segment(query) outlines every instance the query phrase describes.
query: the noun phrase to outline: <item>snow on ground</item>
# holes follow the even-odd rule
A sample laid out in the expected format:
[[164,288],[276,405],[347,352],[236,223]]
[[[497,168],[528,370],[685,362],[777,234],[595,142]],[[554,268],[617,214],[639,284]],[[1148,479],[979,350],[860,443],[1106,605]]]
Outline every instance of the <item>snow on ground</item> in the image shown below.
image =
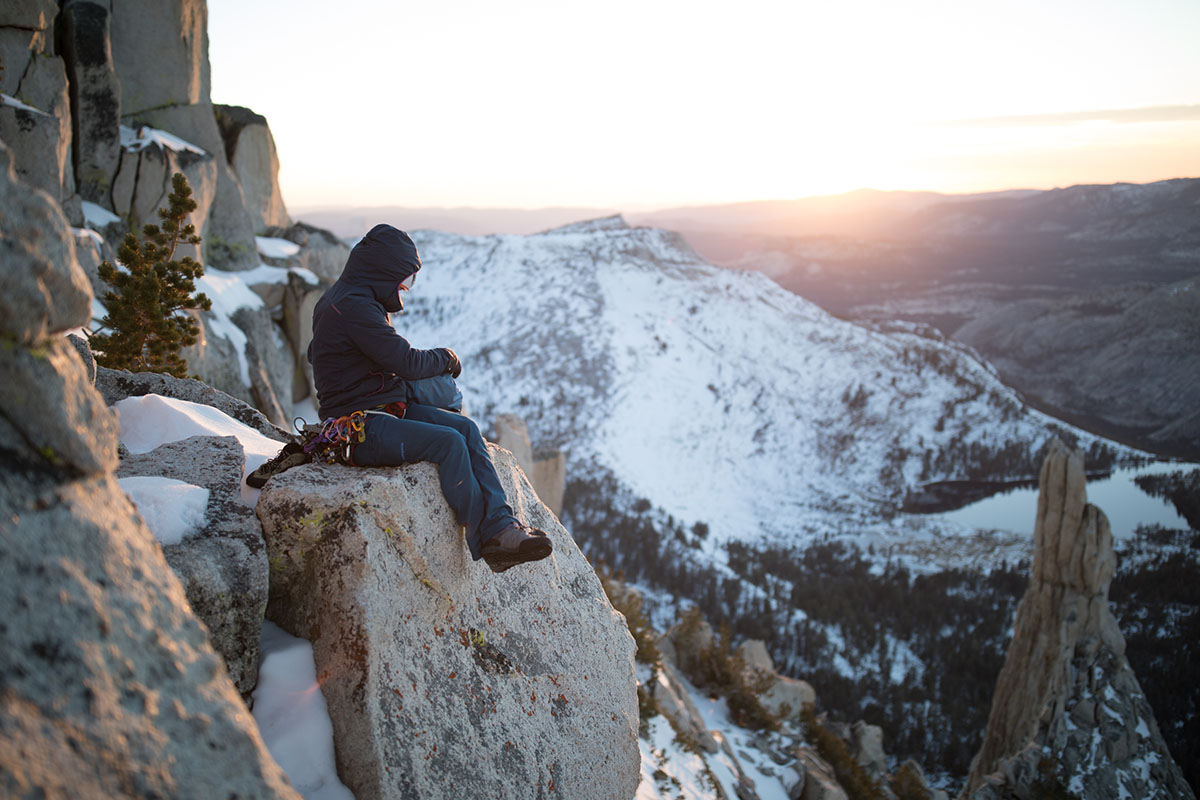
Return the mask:
[[[733,758],[722,749],[715,754],[704,756],[690,751],[677,741],[673,727],[663,715],[657,715],[646,721],[647,737],[638,739],[642,755],[642,781],[638,788],[635,800],[717,798],[714,783],[719,784],[726,797],[738,798],[738,769],[754,783],[755,791],[760,800],[789,800],[785,778],[795,778],[791,771],[774,763],[769,756],[753,744],[753,740],[763,736],[784,739],[782,734],[761,734],[738,727],[730,718],[724,698],[712,699],[680,675],[681,688],[689,694],[701,713],[705,728],[722,736],[735,754]],[[638,663],[639,684],[649,680],[649,667]],[[776,749],[787,750],[787,746],[775,741]]]
[[118,483],[134,503],[147,525],[160,543],[167,545],[178,544],[187,536],[203,528],[206,522],[206,509],[210,493],[208,489],[177,480],[163,477],[138,476],[118,479]]
[[231,277],[236,277],[248,286],[264,283],[286,283],[289,275],[294,273],[311,285],[318,285],[320,281],[318,277],[308,269],[297,267],[285,268],[261,264],[253,269],[232,273],[225,273]]
[[[244,476],[278,453],[283,445],[210,406],[148,393],[144,396],[130,397],[113,404],[119,415],[121,429],[120,442],[132,453],[146,453],[161,445],[199,435],[210,436],[235,436],[242,445],[246,456]],[[241,500],[252,508],[256,505],[259,491],[246,486],[243,479],[241,486]]]
[[249,366],[245,352],[247,344],[246,334],[230,318],[240,308],[259,308],[264,306],[262,299],[249,288],[241,274],[208,268],[203,276],[195,281],[197,292],[203,292],[212,302],[211,312],[206,318],[209,335],[221,336],[231,341],[238,355],[240,375],[243,385],[250,386]]
[[[743,773],[753,781],[757,795],[762,800],[788,800],[788,792],[783,782],[782,775],[783,770],[764,753],[752,744],[752,740],[760,734],[739,727],[730,720],[727,704],[724,698],[713,699],[685,683],[704,720],[705,728],[722,732],[737,757]],[[737,797],[735,790],[736,785],[727,755],[720,751],[714,758],[719,765],[712,765],[713,771],[721,782],[728,797]]]
[[354,800],[353,794],[338,780],[334,756],[333,731],[326,704],[317,679],[311,644],[306,640],[289,635],[270,621],[263,624],[261,644],[263,658],[254,695],[253,714],[268,750],[305,800]]
[[267,258],[288,258],[299,253],[301,246],[283,238],[262,237],[255,236],[258,253]]
[[712,786],[712,777],[700,756],[687,750],[676,741],[674,731],[665,717],[658,715],[647,720],[648,738],[639,738],[642,762],[640,782],[634,800],[653,800],[682,798],[686,800],[708,800],[717,796]]

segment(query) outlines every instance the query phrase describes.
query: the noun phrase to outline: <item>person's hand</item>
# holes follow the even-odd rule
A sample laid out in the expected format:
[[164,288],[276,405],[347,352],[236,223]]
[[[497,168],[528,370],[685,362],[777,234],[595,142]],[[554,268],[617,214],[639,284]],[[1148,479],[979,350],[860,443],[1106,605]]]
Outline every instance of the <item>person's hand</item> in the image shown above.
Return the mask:
[[449,357],[449,363],[446,372],[456,379],[460,376],[462,368],[460,360],[454,350],[449,348],[443,348]]

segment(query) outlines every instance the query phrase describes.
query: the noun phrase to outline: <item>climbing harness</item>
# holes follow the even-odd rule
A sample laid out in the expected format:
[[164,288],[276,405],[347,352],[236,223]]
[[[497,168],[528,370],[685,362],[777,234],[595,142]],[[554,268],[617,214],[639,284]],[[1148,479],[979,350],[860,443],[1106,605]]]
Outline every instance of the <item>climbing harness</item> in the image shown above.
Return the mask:
[[387,415],[402,418],[407,407],[401,402],[395,402],[377,409],[355,411],[346,416],[326,419],[318,425],[296,425],[298,432],[301,436],[304,452],[327,463],[353,464],[352,457],[353,446],[366,440],[366,415]]
[[328,463],[350,463],[351,446],[365,441],[365,429],[366,411],[355,411],[349,415],[335,418],[330,417],[318,425],[305,425],[300,431],[302,438],[302,446],[305,452]]
[[394,402],[375,409],[355,411],[343,417],[329,418],[318,424],[306,424],[302,418],[293,419],[293,424],[300,438],[300,443],[288,442],[277,455],[262,464],[246,477],[245,482],[254,489],[262,488],[272,476],[295,466],[315,460],[353,465],[352,454],[354,446],[365,441],[367,415],[386,415],[403,418],[407,405],[402,402]]

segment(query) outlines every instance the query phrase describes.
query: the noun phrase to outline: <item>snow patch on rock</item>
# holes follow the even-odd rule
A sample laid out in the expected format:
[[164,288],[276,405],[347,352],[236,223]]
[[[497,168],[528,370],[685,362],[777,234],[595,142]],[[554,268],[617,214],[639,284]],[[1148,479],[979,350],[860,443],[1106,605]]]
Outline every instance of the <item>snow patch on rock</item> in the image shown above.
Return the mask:
[[138,476],[118,479],[118,483],[137,507],[147,525],[160,543],[166,545],[177,544],[185,538],[203,528],[206,523],[206,509],[210,493],[208,489],[170,478]]
[[298,254],[301,249],[300,245],[283,238],[256,236],[256,243],[259,254],[268,258],[289,258]]
[[308,800],[354,800],[354,795],[338,780],[333,745],[333,728],[314,664],[312,646],[307,640],[292,636],[269,621],[263,624],[261,643],[263,658],[254,695],[253,714],[268,750],[297,790]]
[[241,275],[210,268],[196,281],[197,291],[205,293],[212,302],[212,308],[206,319],[211,334],[226,338],[233,344],[238,357],[241,378],[245,386],[251,386],[248,360],[246,356],[247,337],[244,331],[233,322],[232,317],[241,308],[260,308],[264,305],[262,299],[251,290]]
[[120,126],[120,144],[127,152],[138,152],[154,145],[177,152],[190,152],[201,156],[207,155],[207,151],[169,132],[148,126],[141,126],[136,129],[125,126]]
[[[210,406],[154,394],[124,398],[114,404],[121,423],[120,441],[131,453],[146,453],[165,443],[177,441],[198,435],[235,436],[241,444],[246,454],[245,473],[249,473],[280,451],[282,445]],[[242,481],[242,501],[252,507],[257,503],[259,491],[246,486]]]

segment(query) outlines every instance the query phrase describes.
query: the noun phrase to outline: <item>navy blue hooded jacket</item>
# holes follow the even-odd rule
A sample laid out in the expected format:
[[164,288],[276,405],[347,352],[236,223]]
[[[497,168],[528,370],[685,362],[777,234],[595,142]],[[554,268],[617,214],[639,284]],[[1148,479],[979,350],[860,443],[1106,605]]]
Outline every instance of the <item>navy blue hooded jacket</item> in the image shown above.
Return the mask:
[[446,349],[417,350],[391,326],[389,313],[403,309],[398,285],[422,267],[415,245],[408,234],[389,225],[381,224],[373,227],[351,251],[341,276],[316,304],[313,314],[313,338],[307,353],[312,366],[322,420],[407,399],[406,379],[416,380],[444,374],[452,363]]

